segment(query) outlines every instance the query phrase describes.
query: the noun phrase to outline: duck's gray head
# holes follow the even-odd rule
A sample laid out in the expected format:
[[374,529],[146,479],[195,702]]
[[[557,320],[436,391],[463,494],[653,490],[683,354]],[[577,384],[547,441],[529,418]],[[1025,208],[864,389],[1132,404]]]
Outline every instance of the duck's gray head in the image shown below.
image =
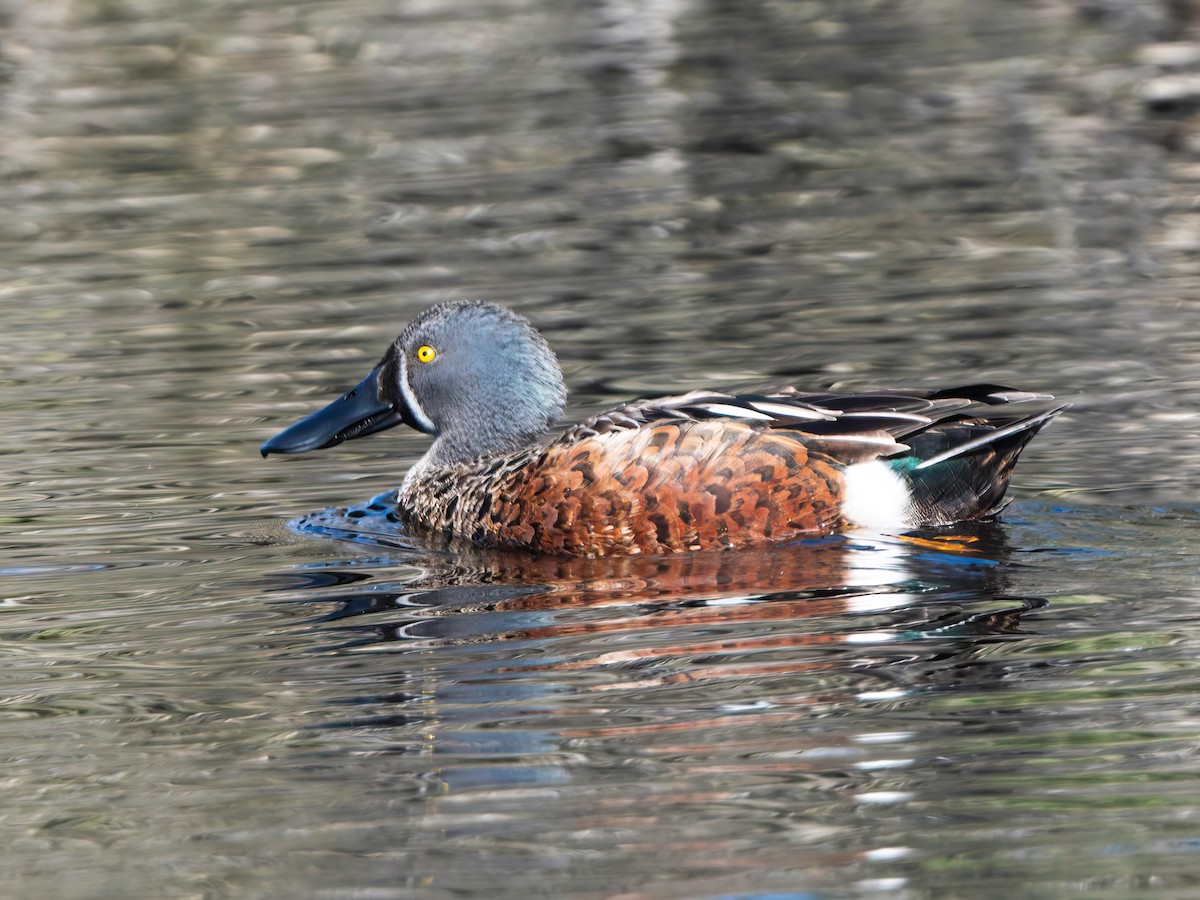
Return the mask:
[[534,441],[562,414],[567,393],[555,355],[538,332],[522,317],[502,307],[481,301],[460,301],[437,305],[423,312],[404,329],[382,359],[359,385],[325,408],[306,417],[263,444],[261,454],[302,452],[327,447],[404,423],[437,438],[430,453],[441,463],[455,463],[515,450]]

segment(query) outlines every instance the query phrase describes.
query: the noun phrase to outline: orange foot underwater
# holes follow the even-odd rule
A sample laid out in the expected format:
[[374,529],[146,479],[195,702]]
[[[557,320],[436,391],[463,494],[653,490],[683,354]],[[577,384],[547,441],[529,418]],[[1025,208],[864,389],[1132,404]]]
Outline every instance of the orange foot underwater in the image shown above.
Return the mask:
[[856,527],[902,530],[990,517],[999,511],[1015,461],[1028,441],[1068,404],[1055,404],[1052,397],[991,385],[975,385],[933,392],[805,393],[793,389],[737,395],[705,391],[631,402],[547,438],[546,434],[564,410],[566,390],[556,357],[539,333],[521,316],[491,303],[468,301],[436,305],[412,320],[359,386],[265,442],[262,455],[322,449],[404,423],[435,438],[427,454],[406,474],[397,494],[397,508],[409,529],[490,547],[579,556],[646,554],[754,546]]

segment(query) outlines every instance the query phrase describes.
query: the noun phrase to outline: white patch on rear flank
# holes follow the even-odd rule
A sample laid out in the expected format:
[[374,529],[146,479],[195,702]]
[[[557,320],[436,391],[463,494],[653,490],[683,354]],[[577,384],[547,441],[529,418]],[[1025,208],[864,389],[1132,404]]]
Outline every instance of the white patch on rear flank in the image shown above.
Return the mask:
[[911,499],[907,485],[901,476],[882,460],[873,460],[848,466],[844,472],[844,497],[841,512],[849,522],[860,527],[875,528],[909,527],[908,515]]

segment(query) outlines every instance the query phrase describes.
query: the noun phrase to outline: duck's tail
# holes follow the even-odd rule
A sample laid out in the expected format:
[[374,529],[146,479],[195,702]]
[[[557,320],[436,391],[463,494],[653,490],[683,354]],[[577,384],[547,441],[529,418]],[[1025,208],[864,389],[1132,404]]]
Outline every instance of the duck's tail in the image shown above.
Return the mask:
[[887,461],[905,482],[910,494],[909,520],[916,525],[943,525],[965,520],[990,518],[1000,512],[1006,504],[1004,497],[1014,465],[1025,446],[1049,421],[1071,405],[1062,404],[1033,414],[1022,416],[986,415],[941,422],[919,433],[906,436],[903,440],[913,452]]

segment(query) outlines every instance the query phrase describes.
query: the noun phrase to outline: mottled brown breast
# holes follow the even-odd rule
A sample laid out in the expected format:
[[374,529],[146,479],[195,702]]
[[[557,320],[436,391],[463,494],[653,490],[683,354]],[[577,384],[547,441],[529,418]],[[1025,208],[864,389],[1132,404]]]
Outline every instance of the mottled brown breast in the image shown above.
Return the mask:
[[838,467],[785,431],[758,430],[739,422],[679,420],[585,436],[565,436],[496,484],[480,525],[488,543],[582,556],[597,556],[746,547],[839,528],[840,516],[842,481]]

